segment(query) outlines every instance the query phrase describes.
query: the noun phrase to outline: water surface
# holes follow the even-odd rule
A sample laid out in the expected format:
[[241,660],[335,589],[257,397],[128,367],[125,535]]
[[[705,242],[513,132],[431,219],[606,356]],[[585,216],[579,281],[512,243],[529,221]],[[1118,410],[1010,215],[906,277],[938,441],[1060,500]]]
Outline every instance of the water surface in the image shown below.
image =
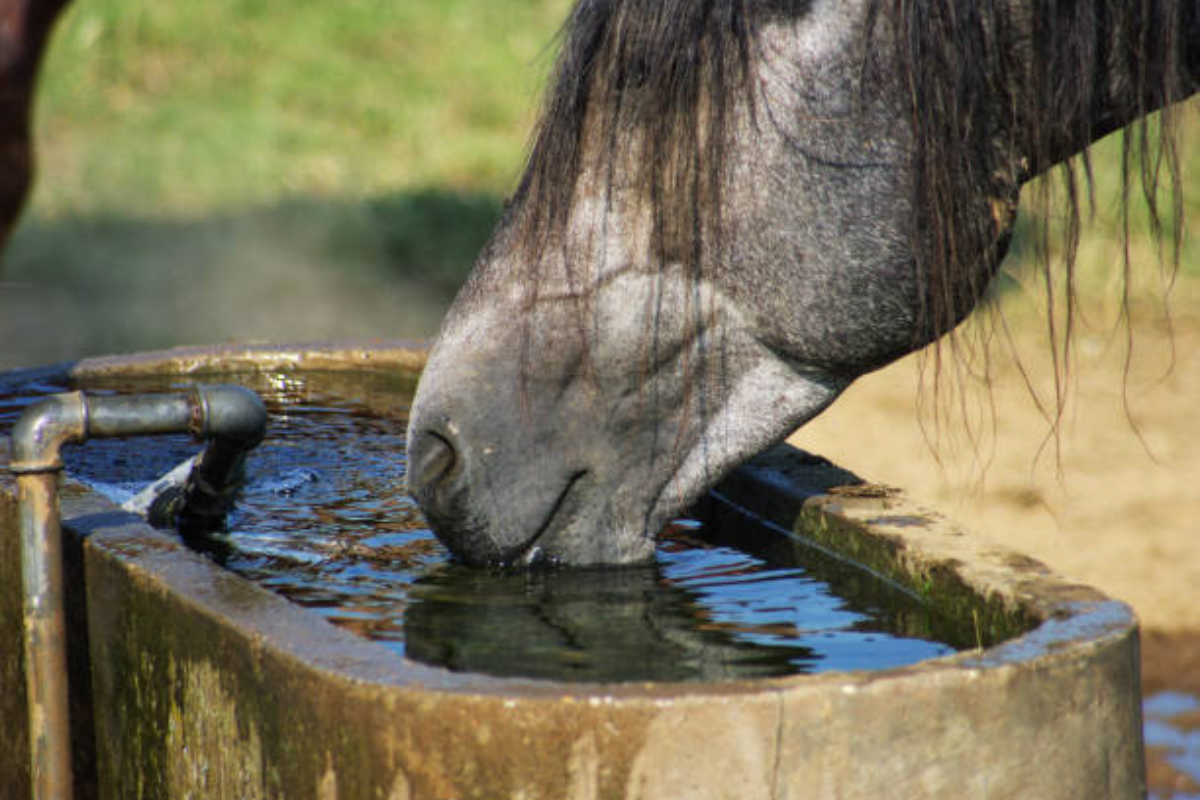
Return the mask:
[[[949,628],[921,601],[896,586],[807,548],[751,552],[728,543],[763,539],[762,522],[722,506],[721,513],[675,523],[664,534],[655,564],[621,569],[477,569],[457,564],[431,533],[404,489],[404,433],[413,384],[383,375],[259,375],[238,380],[261,392],[271,414],[268,437],[248,460],[248,483],[226,529],[201,543],[205,552],[228,568],[340,625],[415,659],[452,669],[573,681],[713,680],[899,666],[955,652],[955,646],[934,639]],[[63,453],[70,471],[119,503],[198,450],[185,436],[93,441]],[[0,425],[7,427],[30,396],[63,389],[45,382],[0,399]],[[89,391],[161,391],[181,388],[181,382],[160,379],[90,387]]]

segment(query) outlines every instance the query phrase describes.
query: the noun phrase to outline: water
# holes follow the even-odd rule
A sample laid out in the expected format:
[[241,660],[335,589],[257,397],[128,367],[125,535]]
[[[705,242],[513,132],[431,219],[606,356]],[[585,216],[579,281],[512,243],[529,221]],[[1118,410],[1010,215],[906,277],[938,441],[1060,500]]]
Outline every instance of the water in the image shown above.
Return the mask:
[[1200,698],[1187,692],[1163,691],[1146,697],[1143,706],[1145,743],[1152,762],[1157,759],[1165,762],[1166,768],[1150,769],[1150,775],[1161,783],[1171,783],[1168,787],[1152,785],[1148,796],[1149,800],[1200,800]]
[[[455,563],[429,530],[404,490],[404,433],[412,383],[379,375],[258,375],[242,380],[262,394],[272,416],[268,436],[248,461],[249,481],[225,531],[203,543],[203,550],[228,568],[346,628],[376,640],[412,658],[458,670],[575,681],[710,680],[898,666],[955,652],[945,622],[910,594],[814,551],[796,564],[790,548],[738,548],[730,542],[780,541],[757,521],[711,500],[699,520],[680,521],[665,532],[655,565],[617,569],[476,569]],[[63,452],[70,472],[121,502],[198,450],[185,436],[132,440],[96,440]],[[63,389],[43,383],[0,398],[0,429],[6,429],[32,395]],[[88,388],[92,391],[166,391],[181,385],[158,380]]]

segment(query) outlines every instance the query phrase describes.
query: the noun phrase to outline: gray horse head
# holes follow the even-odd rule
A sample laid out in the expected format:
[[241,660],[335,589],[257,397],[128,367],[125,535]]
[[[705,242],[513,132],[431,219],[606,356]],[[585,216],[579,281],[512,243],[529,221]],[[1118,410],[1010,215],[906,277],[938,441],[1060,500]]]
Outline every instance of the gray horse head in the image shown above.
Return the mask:
[[1173,0],[1108,2],[1101,13],[1066,0],[929,0],[581,0],[567,24],[559,63],[524,179],[444,323],[417,392],[409,432],[409,486],[438,535],[467,562],[625,563],[651,558],[658,530],[737,464],[784,438],[829,405],[853,380],[952,331],[981,298],[1005,252],[1021,184],[1105,134],[1195,90],[1200,49],[1195,9],[1180,11]]

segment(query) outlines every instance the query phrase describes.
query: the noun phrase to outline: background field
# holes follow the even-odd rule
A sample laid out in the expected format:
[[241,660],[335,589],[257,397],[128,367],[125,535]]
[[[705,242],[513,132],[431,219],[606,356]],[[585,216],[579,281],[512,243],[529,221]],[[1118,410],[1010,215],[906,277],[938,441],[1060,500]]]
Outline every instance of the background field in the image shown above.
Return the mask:
[[[444,0],[432,4],[376,0],[207,0],[201,3],[124,0],[76,0],[57,30],[42,81],[36,122],[41,168],[36,194],[0,271],[0,368],[176,344],[232,340],[429,336],[518,176],[542,84],[553,59],[552,37],[568,10],[569,0]],[[933,361],[910,358],[864,380],[794,440],[880,482],[900,484],[984,534],[1014,545],[1133,602],[1146,622],[1157,629],[1200,629],[1200,561],[1195,540],[1200,511],[1200,459],[1193,441],[1200,424],[1200,236],[1200,114],[1194,100],[1181,116],[1187,216],[1194,234],[1185,245],[1168,318],[1155,248],[1144,236],[1145,215],[1134,209],[1133,359],[1126,379],[1126,340],[1117,305],[1120,252],[1112,142],[1096,154],[1097,210],[1081,253],[1083,319],[1067,413],[1056,439],[1033,397],[1046,404],[1055,392],[1039,315],[1041,292],[1026,263],[1029,247],[1019,245],[996,295],[1021,357],[1018,363],[1003,345],[991,348],[990,377],[967,376],[961,404],[953,380],[932,382]],[[951,399],[931,400],[934,385]]]
[[59,23],[44,71],[35,116],[41,174],[32,206],[5,259],[0,307],[0,365],[28,364],[95,353],[231,339],[416,336],[430,334],[498,214],[502,199],[518,177],[541,86],[552,63],[551,41],[569,6],[565,0],[443,0],[437,3],[287,0],[206,0],[202,3],[137,0],[77,0]]

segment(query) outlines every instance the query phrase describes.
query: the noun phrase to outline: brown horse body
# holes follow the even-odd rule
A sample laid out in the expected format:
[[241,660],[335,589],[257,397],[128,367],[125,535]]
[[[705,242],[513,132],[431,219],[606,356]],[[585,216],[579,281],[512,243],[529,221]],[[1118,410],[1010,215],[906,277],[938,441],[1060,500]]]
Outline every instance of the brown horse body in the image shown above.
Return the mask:
[[0,253],[23,207],[32,183],[34,159],[31,126],[32,100],[39,67],[52,26],[69,0],[0,0]]

